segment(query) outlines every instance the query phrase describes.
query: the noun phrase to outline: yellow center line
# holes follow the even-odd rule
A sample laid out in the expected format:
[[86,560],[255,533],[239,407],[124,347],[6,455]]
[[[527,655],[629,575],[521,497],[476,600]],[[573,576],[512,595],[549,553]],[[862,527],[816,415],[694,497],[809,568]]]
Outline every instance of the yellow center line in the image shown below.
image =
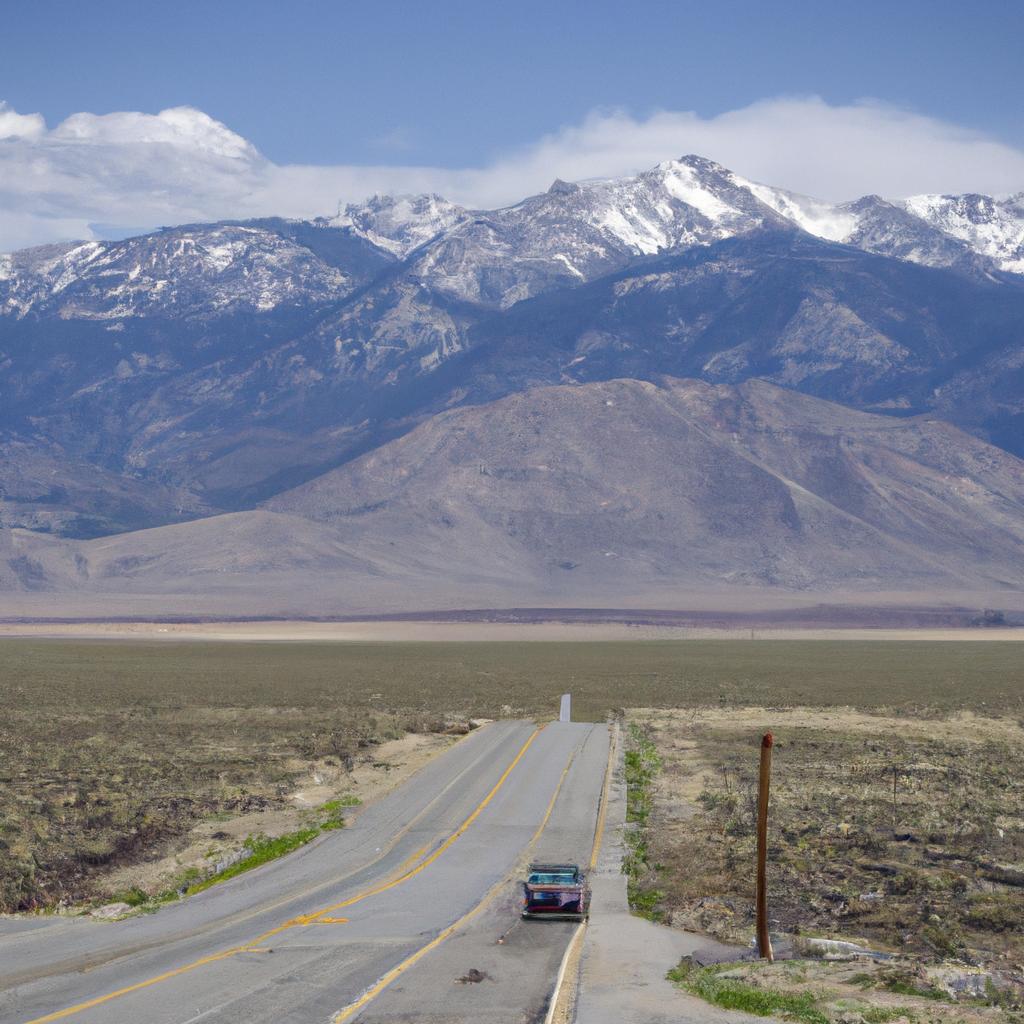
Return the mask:
[[572,765],[578,750],[582,748],[582,743],[579,748],[574,748],[561,774],[557,785],[547,807],[546,812],[540,824],[528,844],[527,849],[531,849],[539,839],[545,828],[553,812],[555,804],[563,783]]
[[103,996],[98,997],[63,1010],[32,1020],[27,1024],[43,1024],[50,1021],[58,1020],[103,1004],[115,998],[140,990],[181,975],[205,965],[231,957],[239,953],[250,951],[245,947],[236,947],[204,958]]
[[[381,861],[395,848],[405,835],[418,825],[421,820],[428,815],[435,804],[469,771],[477,767],[480,759],[475,759],[468,767],[463,769],[429,801],[423,805],[422,809],[397,832],[386,845],[378,849],[376,856],[339,876],[324,882],[302,892],[294,892],[275,903],[264,905],[239,915],[235,915],[227,922],[239,924],[252,917],[268,914],[282,906],[314,894],[324,889],[337,886],[353,876],[370,868]],[[424,846],[388,873],[385,877],[393,877],[402,872],[412,862],[422,855],[430,847]]]
[[[441,944],[484,909],[515,875],[512,871],[492,886],[478,903],[461,917],[439,933],[436,937],[386,973],[354,1002],[336,1013],[332,1019],[332,1024],[343,1024],[354,1016],[406,971]],[[521,862],[535,846],[551,816],[563,784],[579,748],[574,748],[564,768],[539,826],[524,849],[517,863]]]
[[400,867],[403,868],[416,861],[428,850],[429,846],[425,846],[416,851],[403,861]]
[[[333,905],[311,914],[293,918],[264,933],[251,942],[219,952],[145,980],[53,1013],[30,1020],[25,1024],[40,1024],[63,1019],[202,967],[246,952],[261,952],[258,948],[269,939],[291,928],[323,921],[331,912],[392,889],[418,874],[442,855],[469,828],[491,801],[544,727],[540,725],[527,739],[494,786],[457,830],[428,857],[396,879],[366,891],[338,904]],[[330,918],[328,923],[339,923],[340,919]]]
[[616,754],[618,738],[618,726],[616,725],[611,732],[608,760],[606,766],[599,810],[595,830],[595,834],[589,866],[592,871],[596,868],[601,848],[606,821],[610,784],[613,766],[616,760]]
[[[533,732],[491,790],[458,829],[431,854],[423,859],[415,866],[397,878],[323,909],[310,916],[313,920],[334,911],[351,906],[366,899],[390,890],[417,875],[434,862],[463,835],[487,806],[503,785],[543,727],[543,726]],[[265,937],[261,937],[253,944],[259,944]],[[275,934],[277,930],[267,935]]]
[[[415,827],[429,812],[434,805],[469,769],[464,769],[433,798],[403,827],[394,836],[384,847],[380,849],[377,856],[340,876],[303,893],[295,893],[273,905],[262,907],[246,916],[268,913],[282,904],[293,903],[298,899],[322,889],[337,885],[380,862],[396,847],[403,837]],[[429,849],[429,844],[416,851],[398,866],[387,873],[386,878],[396,877],[403,872],[408,865],[416,860]],[[294,922],[286,922],[284,927],[273,930],[275,934],[294,923],[308,923],[302,918],[296,918]],[[305,916],[313,918],[323,911]],[[476,766],[479,759],[471,763],[471,768]]]

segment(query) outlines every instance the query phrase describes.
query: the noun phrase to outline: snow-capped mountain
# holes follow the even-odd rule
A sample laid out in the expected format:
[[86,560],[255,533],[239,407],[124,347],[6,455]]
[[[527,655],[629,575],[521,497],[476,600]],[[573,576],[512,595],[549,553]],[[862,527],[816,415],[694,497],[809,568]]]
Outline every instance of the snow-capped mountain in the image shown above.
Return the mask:
[[945,196],[922,195],[891,203],[878,196],[866,196],[852,202],[831,204],[747,181],[750,191],[799,227],[815,236],[929,266],[987,266],[1008,273],[1024,273],[1024,193],[1003,201],[980,195]]
[[988,196],[972,194],[958,196],[942,195],[919,195],[906,200],[903,205],[907,211],[949,236],[961,240],[974,251],[993,260],[999,268],[1007,272],[1024,274],[1024,191],[1001,202]]
[[406,260],[405,281],[457,300],[499,309],[553,289],[572,287],[626,267],[637,259],[682,251],[765,230],[803,231],[816,237],[927,266],[1024,274],[1024,193],[1003,201],[984,196],[918,196],[894,203],[872,195],[848,203],[829,203],[749,180],[710,160],[687,155],[631,177],[571,183],[556,181],[547,192],[502,209],[472,212],[437,195],[375,197],[313,222],[269,221],[185,226],[121,241],[48,246],[0,257],[0,315],[55,314],[66,319],[120,320],[135,316],[209,316],[232,312],[260,313],[288,306],[313,306],[342,299],[385,266]]
[[765,229],[801,230],[817,237],[924,265],[1024,273],[1024,195],[1000,203],[987,197],[916,197],[896,203],[872,195],[847,203],[830,203],[749,180],[710,160],[693,155],[665,162],[634,177],[569,183],[558,180],[544,193],[507,208],[490,211],[468,211],[433,195],[416,197],[376,197],[362,206],[352,206],[328,223],[349,228],[402,259],[413,255],[412,274],[423,284],[459,299],[503,308],[554,287],[571,286],[620,268],[639,257],[680,251]]
[[635,177],[570,184],[559,180],[544,194],[531,197],[512,207],[478,213],[451,228],[433,244],[416,255],[411,271],[424,284],[464,300],[505,307],[554,287],[578,284],[627,265],[632,259],[661,252],[675,252],[786,223],[784,219],[739,184],[725,168],[696,156],[668,162]]
[[[427,594],[460,563],[464,580],[498,579],[496,602],[517,572],[558,589],[571,577],[591,601],[591,581],[617,592],[630,565],[637,587],[693,579],[806,587],[919,580],[999,582],[1024,580],[1019,529],[1024,456],[1024,198],[923,196],[897,202],[874,196],[834,204],[751,181],[710,160],[688,155],[627,178],[566,183],[497,211],[469,210],[437,196],[378,196],[316,221],[268,220],[173,227],[123,241],[54,245],[0,256],[0,591],[161,587],[172,577],[190,588],[230,579],[262,582],[276,565],[298,566],[288,586],[334,570],[347,597],[419,573]],[[944,547],[957,572],[935,575],[932,555]],[[105,537],[81,546],[65,538]],[[690,577],[695,550],[705,560]]]
[[447,232],[470,217],[467,210],[435,194],[416,195],[377,195],[362,204],[349,204],[334,217],[316,222],[329,226],[348,229],[377,246],[400,258],[404,258],[413,250]]
[[731,387],[753,377],[857,409],[938,415],[1024,455],[1024,273],[1016,273],[1024,200],[933,197],[896,203],[871,195],[849,203],[828,203],[748,180],[712,161],[690,155],[625,178],[555,184],[511,207],[488,211],[466,209],[436,196],[382,197],[311,222],[273,219],[175,227],[123,241],[52,245],[0,257],[0,444],[18,456],[0,464],[0,522],[84,534],[173,521],[207,511],[244,509],[380,446],[444,409],[488,402],[541,385],[688,377]]
[[[464,281],[473,246],[491,250],[489,264],[513,253],[523,259],[547,261],[550,273],[585,280],[615,267],[625,258],[678,251],[767,228],[795,227],[819,238],[930,266],[987,268],[1024,274],[1024,193],[1001,202],[985,196],[920,196],[893,203],[873,195],[844,203],[832,203],[748,180],[712,161],[693,155],[665,162],[635,177],[568,184],[557,180],[546,195],[533,197],[514,207],[485,214],[453,228],[447,235],[458,255],[453,262],[440,247],[420,258],[423,270],[464,297],[477,297]],[[510,290],[503,305],[524,295]]]
[[327,263],[307,247],[271,230],[253,226],[222,224],[171,229],[118,242],[91,242],[43,247],[0,257],[0,312],[20,317],[31,311],[53,313],[64,319],[120,320],[127,317],[152,315],[173,316],[199,312],[206,317],[231,312],[266,312],[282,305],[327,301],[350,293],[354,283],[351,275]]

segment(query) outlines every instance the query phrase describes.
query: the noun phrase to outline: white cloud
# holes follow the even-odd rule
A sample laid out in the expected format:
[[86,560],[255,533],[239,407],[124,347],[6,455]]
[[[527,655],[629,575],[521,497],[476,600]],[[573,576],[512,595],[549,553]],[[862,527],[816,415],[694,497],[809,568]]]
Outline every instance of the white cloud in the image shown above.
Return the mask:
[[641,120],[621,111],[601,111],[480,168],[276,165],[265,159],[251,143],[199,110],[183,107],[158,113],[75,114],[51,130],[39,114],[23,115],[0,103],[0,251],[58,239],[88,236],[88,223],[151,225],[275,214],[300,218],[335,212],[339,201],[355,201],[375,192],[438,192],[466,205],[486,207],[506,204],[546,188],[556,176],[567,180],[634,173],[670,157],[696,153],[715,159],[746,177],[835,201],[874,192],[892,198],[918,193],[975,191],[1002,194],[1024,190],[1024,151],[965,128],[874,101],[836,107],[811,97],[770,99],[707,119],[690,112],[663,111]]
[[20,115],[6,103],[0,100],[0,140],[21,138],[25,139],[38,137],[44,134],[46,129],[45,121],[40,114]]
[[28,213],[0,209],[0,254],[51,242],[93,238],[94,233],[89,221],[81,218],[43,217]]

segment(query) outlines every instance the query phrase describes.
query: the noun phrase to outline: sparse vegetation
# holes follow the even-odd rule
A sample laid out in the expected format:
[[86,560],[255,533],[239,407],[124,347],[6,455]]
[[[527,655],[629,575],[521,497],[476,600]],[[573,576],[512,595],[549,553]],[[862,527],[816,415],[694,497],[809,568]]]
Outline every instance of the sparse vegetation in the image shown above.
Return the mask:
[[918,966],[917,985],[891,986],[893,975],[913,976],[911,970],[867,962],[826,962],[822,960],[750,961],[701,967],[686,958],[666,975],[682,989],[722,1008],[808,1024],[984,1024],[991,1021],[1018,1024],[1023,1019],[1011,1003],[996,996],[987,1000],[956,997],[921,983],[925,971]]
[[657,907],[666,894],[651,884],[651,876],[655,873],[650,862],[646,828],[653,806],[653,783],[661,764],[655,747],[636,723],[628,725],[627,746],[624,755],[624,770],[627,789],[627,828],[623,836],[625,849],[622,870],[627,877],[627,893],[630,906],[634,912],[653,921],[661,921],[663,914]]
[[[247,854],[242,859],[218,872],[187,887],[184,894],[190,895],[203,891],[215,885],[281,857],[307,844],[320,835],[324,829],[323,826],[311,825],[297,831],[273,838],[262,835],[249,837],[244,844]],[[327,828],[338,828],[341,824],[333,823]]]
[[[103,879],[115,867],[162,856],[198,822],[293,807],[288,799],[312,766],[343,781],[351,767],[373,759],[376,746],[412,730],[444,729],[444,718],[413,707],[394,712],[369,700],[350,701],[317,678],[310,687],[299,658],[272,660],[271,671],[254,671],[255,651],[244,652],[234,667],[228,649],[212,650],[208,659],[197,649],[178,660],[175,646],[6,643],[0,669],[0,696],[5,706],[0,743],[0,910],[38,909],[93,898],[141,906],[209,883],[203,870],[182,871],[166,892],[109,891]],[[345,822],[345,809],[359,800],[342,792],[282,836],[250,840],[248,856],[220,873],[219,879],[250,868]]]
[[753,933],[753,875],[758,741],[763,728],[775,728],[769,859],[770,910],[773,931],[788,933],[810,952],[817,937],[850,940],[910,957],[870,977],[873,988],[922,999],[947,999],[946,993],[917,966],[947,962],[983,966],[998,979],[998,994],[970,994],[996,1005],[1013,1004],[1024,996],[1024,727],[1016,718],[925,714],[915,720],[843,710],[749,708],[682,712],[644,711],[632,713],[634,734],[643,733],[662,763],[642,838],[646,868],[631,882],[636,891],[661,897],[644,905],[644,913],[745,946]]
[[[228,643],[6,640],[0,641],[0,698],[6,711],[0,724],[0,910],[32,909],[89,897],[115,898],[101,880],[112,867],[158,856],[198,823],[279,807],[314,763],[343,775],[352,765],[373,760],[376,744],[411,731],[445,730],[452,717],[550,715],[558,693],[572,689],[576,717],[600,720],[626,703],[659,707],[845,705],[939,717],[963,707],[1022,714],[1020,645],[1009,643],[700,640],[588,643]],[[990,893],[973,892],[961,925],[968,935],[982,925],[1012,937],[1020,914],[1011,888],[993,886]],[[1012,759],[996,766],[991,788],[1014,775]],[[957,941],[938,924],[934,942]],[[724,799],[719,787],[709,786],[709,799]]]
[[817,1008],[817,1001],[811,993],[792,994],[769,988],[762,988],[741,980],[724,976],[724,967],[698,967],[685,960],[668,972],[669,979],[694,995],[725,1009],[736,1010],[759,1016],[783,1015],[786,1019],[812,1024],[830,1024],[830,1018]]

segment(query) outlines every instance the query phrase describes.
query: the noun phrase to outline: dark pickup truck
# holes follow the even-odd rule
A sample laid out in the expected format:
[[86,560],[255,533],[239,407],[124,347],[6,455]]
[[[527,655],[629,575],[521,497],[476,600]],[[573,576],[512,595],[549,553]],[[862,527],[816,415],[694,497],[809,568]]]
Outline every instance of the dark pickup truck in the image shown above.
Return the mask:
[[591,891],[584,874],[576,864],[550,864],[536,863],[530,865],[527,879],[523,883],[524,898],[522,915],[526,918],[545,918],[583,920],[588,916],[591,895]]

